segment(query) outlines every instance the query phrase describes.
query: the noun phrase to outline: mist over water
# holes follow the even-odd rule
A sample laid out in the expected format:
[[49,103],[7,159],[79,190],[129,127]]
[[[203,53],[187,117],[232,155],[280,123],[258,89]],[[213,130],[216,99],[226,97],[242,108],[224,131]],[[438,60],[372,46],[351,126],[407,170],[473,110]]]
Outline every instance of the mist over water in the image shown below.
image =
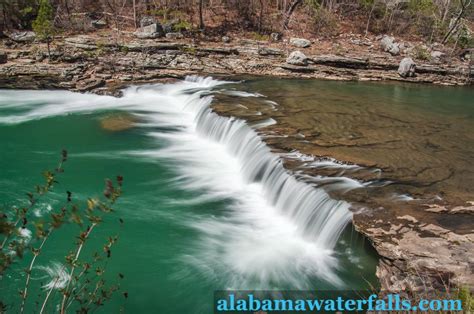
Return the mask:
[[[192,199],[165,199],[161,201],[184,207],[188,205],[218,203],[222,211],[219,215],[206,212],[186,215],[170,212],[163,213],[186,228],[194,230],[198,236],[190,241],[184,251],[174,259],[187,266],[181,267],[170,276],[179,281],[204,279],[215,284],[215,289],[313,289],[315,277],[331,287],[345,288],[347,283],[338,274],[340,253],[335,251],[339,237],[351,219],[348,203],[330,198],[324,190],[301,181],[283,167],[281,159],[266,146],[255,130],[242,120],[219,116],[211,111],[212,93],[227,83],[209,78],[189,77],[184,81],[172,84],[158,84],[126,88],[121,98],[59,91],[0,91],[0,124],[11,125],[40,119],[73,114],[94,113],[111,110],[125,111],[138,117],[137,125],[151,140],[166,144],[139,149],[124,150],[113,157],[166,162],[176,175],[169,183],[174,187],[195,193]],[[234,97],[258,97],[262,95],[233,92]],[[91,152],[89,157],[98,155]]]

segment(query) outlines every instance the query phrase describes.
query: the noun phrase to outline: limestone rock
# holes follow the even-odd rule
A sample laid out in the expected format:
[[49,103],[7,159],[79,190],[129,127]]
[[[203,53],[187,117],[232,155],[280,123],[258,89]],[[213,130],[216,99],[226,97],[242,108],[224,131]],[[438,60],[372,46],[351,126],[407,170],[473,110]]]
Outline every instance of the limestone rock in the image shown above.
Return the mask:
[[32,42],[35,40],[36,36],[35,32],[29,31],[23,31],[21,32],[14,32],[9,34],[8,37],[12,40],[16,42],[26,42],[24,43]]
[[292,51],[286,60],[287,63],[290,64],[295,65],[304,66],[308,65],[308,59],[306,55],[299,51]]
[[424,210],[428,212],[439,213],[448,212],[449,210],[445,206],[434,204],[428,204],[425,206],[429,207]]
[[101,19],[97,20],[92,20],[91,23],[92,26],[97,29],[102,29],[107,27],[107,22],[105,20]]
[[410,77],[414,77],[415,76],[416,66],[412,58],[407,57],[402,59],[399,65],[398,72],[399,75],[404,78]]
[[139,28],[136,32],[135,30],[134,34],[137,38],[144,39],[153,39],[161,37],[163,37],[164,33],[163,29],[161,25],[157,23],[155,23]]
[[83,80],[77,83],[76,88],[80,91],[84,92],[85,91],[89,91],[99,87],[101,87],[105,85],[105,81],[103,79],[99,78],[93,78],[89,79]]
[[382,39],[380,40],[380,44],[383,51],[388,51],[391,45],[394,43],[395,39],[394,37],[386,35],[383,35]]
[[5,52],[1,52],[0,50],[0,64],[8,63],[7,62],[8,58],[6,53]]
[[451,209],[450,212],[452,214],[473,214],[474,212],[474,205],[470,205],[472,206],[457,206]]
[[140,20],[140,27],[142,28],[156,23],[156,19],[154,17],[150,16],[143,16]]
[[275,33],[271,33],[270,36],[271,40],[275,42],[278,41],[280,41],[282,37],[282,34],[281,33],[273,32]]
[[440,51],[432,51],[431,53],[431,57],[433,61],[438,61],[436,62],[440,61],[440,60],[444,55],[444,53]]
[[166,33],[166,38],[171,39],[182,39],[184,37],[182,33],[176,32],[169,32],[171,33]]
[[396,43],[394,37],[386,35],[384,35],[380,41],[381,47],[384,50],[382,51],[388,52],[392,55],[398,55],[400,52],[400,44]]
[[231,38],[228,36],[223,36],[222,38],[222,42],[226,43],[230,43],[231,42]]
[[399,216],[396,218],[400,219],[405,220],[415,223],[419,222],[418,221],[418,220],[412,216],[408,215],[403,215],[405,216]]
[[449,230],[433,224],[427,224],[429,225],[423,226],[420,228],[421,230],[429,232],[439,236],[440,235],[445,234],[449,232]]
[[65,41],[66,44],[73,47],[82,49],[87,50],[93,50],[97,49],[97,46],[94,38],[84,35],[78,35],[80,36],[70,37],[66,38]]
[[309,40],[300,38],[291,38],[290,40],[290,44],[293,46],[300,48],[306,48],[310,46],[311,44],[311,42]]
[[280,49],[274,48],[264,47],[259,49],[258,50],[258,54],[264,56],[279,56],[283,55],[283,51]]
[[400,51],[399,44],[395,43],[391,44],[388,51],[391,55],[396,56],[394,55],[399,55]]

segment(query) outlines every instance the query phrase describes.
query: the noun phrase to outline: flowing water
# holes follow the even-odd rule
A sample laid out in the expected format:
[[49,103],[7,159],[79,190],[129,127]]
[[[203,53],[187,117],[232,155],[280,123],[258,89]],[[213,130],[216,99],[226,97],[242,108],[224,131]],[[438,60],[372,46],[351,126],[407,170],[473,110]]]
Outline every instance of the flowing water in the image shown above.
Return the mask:
[[[307,155],[327,156],[380,171],[376,177],[352,168],[350,175],[365,180],[375,178],[393,182],[384,191],[427,201],[441,198],[451,204],[465,205],[465,201],[474,201],[474,169],[472,165],[474,159],[474,89],[470,87],[444,87],[414,84],[321,81],[315,80],[274,80],[270,83],[265,79],[249,79],[241,90],[269,96],[262,101],[254,97],[245,101],[235,100],[240,106],[231,106],[229,96],[219,96],[223,104],[217,108],[221,113],[229,111],[231,115],[253,118],[278,120],[277,124],[267,127],[265,134],[275,134],[266,140],[273,146],[296,150]],[[315,175],[324,173],[319,166]],[[337,169],[332,173],[338,173],[342,169]]]
[[[125,221],[118,244],[114,247],[107,272],[111,281],[119,272],[125,275],[121,288],[130,294],[125,303],[122,297],[114,298],[106,307],[107,311],[117,311],[122,304],[130,312],[203,313],[212,311],[213,290],[232,289],[344,289],[348,290],[369,289],[375,282],[374,273],[377,260],[365,241],[356,235],[348,225],[351,218],[349,203],[331,198],[325,190],[298,179],[283,167],[281,159],[264,144],[258,134],[258,128],[273,122],[249,125],[242,120],[218,116],[209,109],[215,92],[239,99],[260,95],[235,91],[239,85],[207,78],[190,77],[179,83],[149,85],[126,88],[121,98],[59,91],[0,91],[0,142],[2,146],[0,158],[0,205],[6,208],[25,204],[25,192],[41,181],[40,172],[47,168],[54,168],[62,148],[68,148],[69,158],[50,199],[39,201],[31,214],[39,217],[44,216],[64,200],[66,190],[73,191],[73,199],[80,201],[100,194],[103,188],[103,179],[120,174],[125,178],[124,193],[115,212],[97,229],[82,256],[86,258],[103,245],[107,236],[118,232],[118,217]],[[64,257],[73,246],[76,228],[65,228],[49,241],[40,256],[33,274],[33,287],[51,284],[50,277],[60,271]],[[14,304],[25,278],[22,271],[28,261],[23,261],[3,278],[0,293],[8,301]],[[134,116],[136,127],[118,132],[102,129],[100,123],[103,118],[118,112],[125,112]]]

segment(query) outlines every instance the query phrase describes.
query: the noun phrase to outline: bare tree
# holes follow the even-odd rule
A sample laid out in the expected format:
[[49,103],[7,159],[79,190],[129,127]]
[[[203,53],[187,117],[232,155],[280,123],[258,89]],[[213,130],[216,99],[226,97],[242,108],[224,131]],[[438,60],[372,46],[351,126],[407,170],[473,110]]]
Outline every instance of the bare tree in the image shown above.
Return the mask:
[[133,0],[133,13],[134,27],[137,28],[137,23],[136,8],[136,0]]
[[368,18],[365,31],[365,36],[367,36],[368,35],[369,27],[372,15],[375,8],[376,2],[376,0],[372,0],[372,3]]
[[202,31],[205,28],[203,16],[203,0],[199,0],[199,27]]
[[446,44],[449,39],[457,28],[462,18],[465,13],[467,8],[471,5],[471,0],[460,0],[460,4],[461,6],[459,12],[454,21],[450,27],[448,31],[444,37],[442,43]]
[[287,29],[291,16],[295,10],[302,2],[302,0],[293,0],[289,5],[287,9],[285,10],[283,18],[283,22],[282,25],[283,29]]

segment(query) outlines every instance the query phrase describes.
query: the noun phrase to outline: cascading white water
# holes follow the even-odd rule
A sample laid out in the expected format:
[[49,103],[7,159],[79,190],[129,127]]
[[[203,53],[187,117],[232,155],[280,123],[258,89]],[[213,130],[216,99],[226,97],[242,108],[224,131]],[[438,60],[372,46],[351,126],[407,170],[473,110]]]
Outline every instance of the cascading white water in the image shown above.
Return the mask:
[[305,183],[298,181],[284,169],[281,159],[271,153],[269,148],[264,144],[259,136],[242,120],[218,116],[205,106],[200,109],[197,118],[197,132],[226,146],[230,153],[240,161],[242,174],[248,183],[257,182],[262,184],[264,195],[270,205],[274,206],[279,212],[293,220],[302,236],[315,242],[319,247],[332,249],[344,227],[351,218],[347,203],[331,199],[323,189],[316,189]]
[[[185,81],[173,84],[132,87],[125,90],[122,98],[56,91],[35,92],[27,91],[2,93],[0,105],[17,106],[19,114],[0,117],[0,123],[15,123],[69,113],[114,109],[125,110],[133,113],[143,119],[139,126],[150,129],[149,135],[166,141],[169,145],[160,149],[126,153],[131,155],[165,159],[172,163],[179,175],[176,183],[182,188],[198,191],[202,194],[194,202],[206,201],[211,199],[228,201],[227,212],[220,215],[204,215],[198,219],[187,219],[185,224],[199,230],[202,236],[195,243],[193,249],[183,256],[183,261],[197,268],[203,274],[209,277],[225,275],[227,287],[245,289],[250,285],[268,289],[282,283],[298,289],[309,288],[309,282],[304,279],[315,275],[336,285],[343,284],[333,271],[338,265],[332,251],[340,234],[351,218],[348,203],[331,199],[325,191],[298,180],[283,167],[281,159],[271,152],[256,132],[242,120],[218,116],[209,107],[212,100],[209,90],[223,83],[209,78],[190,77]],[[31,105],[33,97],[36,103]]]

